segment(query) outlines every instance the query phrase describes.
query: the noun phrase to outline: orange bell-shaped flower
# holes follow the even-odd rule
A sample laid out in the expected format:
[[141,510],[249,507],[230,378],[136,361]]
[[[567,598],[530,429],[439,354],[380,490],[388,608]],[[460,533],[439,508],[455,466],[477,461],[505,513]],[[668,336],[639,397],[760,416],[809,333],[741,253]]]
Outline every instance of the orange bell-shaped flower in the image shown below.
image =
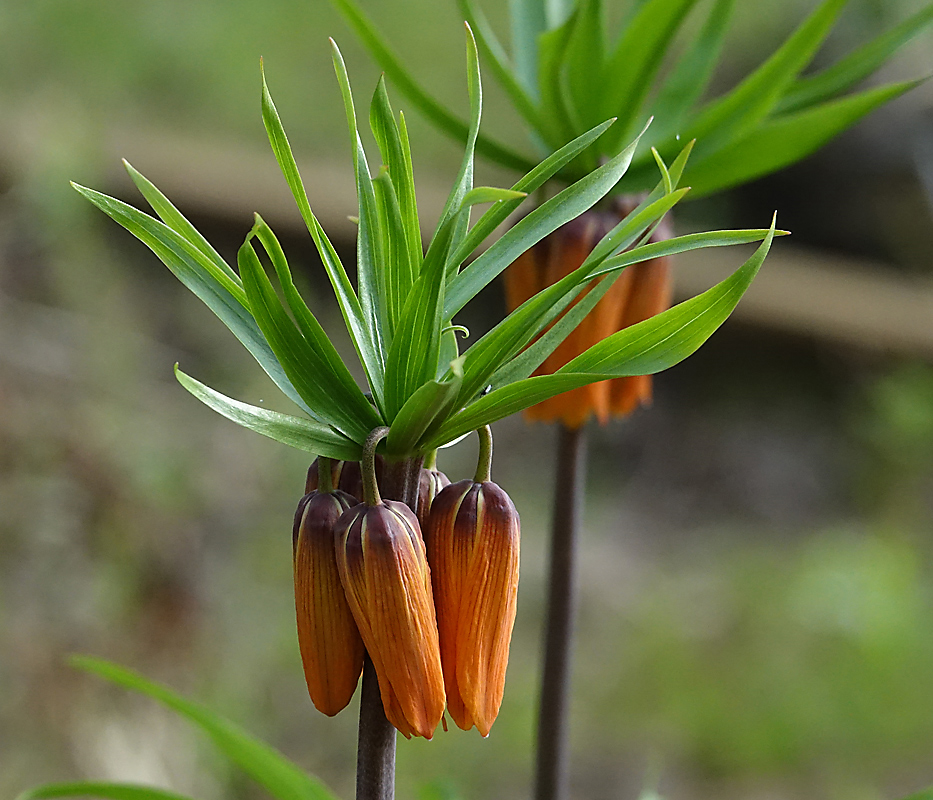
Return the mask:
[[364,463],[363,472],[365,501],[343,513],[336,525],[337,565],[349,605],[377,674],[386,717],[405,737],[420,736],[430,739],[443,715],[445,703],[444,687],[430,573],[419,523],[414,513],[403,503],[379,498],[372,467]]
[[491,440],[487,427],[482,435],[488,444],[481,456],[476,480],[464,480],[446,487],[437,495],[432,506],[426,535],[428,560],[431,567],[448,710],[457,725],[466,731],[475,725],[483,736],[487,736],[498,714],[503,696],[510,643],[516,611],[519,564],[519,516],[510,498],[499,486],[488,480]]
[[338,572],[334,539],[335,524],[342,514],[356,501],[344,492],[313,491],[302,498],[296,514],[293,535],[294,577],[296,613],[299,647],[309,694],[315,707],[328,716],[333,716],[347,706],[354,692],[362,670],[364,654],[363,642],[347,602]]

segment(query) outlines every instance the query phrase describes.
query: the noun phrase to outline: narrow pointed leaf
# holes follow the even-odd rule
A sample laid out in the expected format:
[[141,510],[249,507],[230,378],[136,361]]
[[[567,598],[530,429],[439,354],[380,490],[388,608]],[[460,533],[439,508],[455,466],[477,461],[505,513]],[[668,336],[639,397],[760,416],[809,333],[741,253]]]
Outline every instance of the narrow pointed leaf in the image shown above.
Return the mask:
[[[438,232],[459,213],[467,193],[473,188],[474,150],[482,115],[482,89],[476,42],[468,24],[464,23],[466,38],[468,93],[470,104],[470,125],[462,162],[440,217]],[[444,252],[438,254],[435,243],[439,239],[436,234],[429,247],[425,258],[425,262],[438,257],[445,259],[448,251],[456,248],[458,231],[452,231],[449,242],[444,243]]]
[[150,681],[136,673],[103,660],[80,655],[71,659],[73,665],[125,688],[147,695],[188,720],[209,736],[220,751],[239,766],[278,800],[335,800],[334,795],[318,780],[308,775],[277,751],[244,731],[240,727],[204,706],[181,697],[165,687]]
[[422,259],[421,236],[411,159],[406,130],[404,138],[395,118],[388,98],[383,75],[379,81],[371,106],[370,123],[396,196],[404,236],[399,254],[400,277],[408,284],[402,290],[407,291],[417,274]]
[[241,286],[239,277],[195,227],[186,219],[161,191],[124,159],[123,163],[128,173],[141,193],[162,221],[169,227],[196,247],[222,272],[236,284]]
[[719,152],[690,166],[687,172],[687,180],[692,184],[694,196],[700,196],[765,175],[797,161],[813,152],[873,110],[918,85],[921,81],[912,81],[881,87],[819,105],[806,110],[767,121],[743,138]]
[[486,63],[490,65],[495,76],[510,98],[514,106],[532,130],[540,131],[544,126],[539,111],[531,95],[524,88],[518,78],[507,54],[482,11],[469,0],[458,0],[458,6],[473,31]]
[[[357,34],[371,55],[380,65],[395,85],[423,115],[438,128],[459,141],[466,141],[469,128],[467,124],[430,95],[424,88],[420,86],[403,66],[398,58],[385,43],[375,27],[353,0],[331,0]],[[522,155],[486,136],[480,136],[477,140],[477,150],[487,158],[506,167],[524,172],[532,168],[534,163]]]
[[545,7],[546,0],[509,0],[509,6],[511,22],[512,50],[514,57],[517,78],[530,96],[537,99],[538,91],[538,43],[540,35],[547,30]]
[[209,267],[205,255],[192,244],[159,221],[120,201],[76,184],[72,184],[76,190],[149,247],[174,275],[214,313],[247,349],[278,387],[294,402],[313,418],[319,418],[293,386],[250,312],[243,289],[234,285],[229,279],[223,282],[217,278],[218,269]]
[[384,166],[373,181],[384,257],[378,277],[385,307],[387,327],[382,331],[387,347],[391,344],[397,322],[414,281],[414,265],[410,264],[405,227],[395,188],[387,170]]
[[287,139],[284,129],[263,76],[262,113],[269,140],[278,163],[295,199],[302,217],[318,251],[334,291],[351,339],[366,373],[372,391],[378,399],[382,393],[382,357],[367,325],[357,296],[335,249],[311,209],[296,162]]
[[[379,415],[363,394],[322,327],[305,303],[294,283],[282,248],[271,229],[257,213],[252,233],[261,242],[274,268],[286,302],[301,334],[315,358],[306,361],[306,368],[316,374],[336,403],[343,407],[352,418],[364,420],[364,428],[369,430],[382,424]],[[271,284],[265,281],[266,288],[272,290]]]
[[526,175],[513,185],[512,189],[522,195],[514,200],[503,200],[496,203],[484,213],[472,228],[452,258],[457,263],[463,263],[476,248],[514,211],[519,207],[526,196],[536,190],[557,173],[604,133],[613,124],[614,120],[608,120],[586,132],[552,154]]
[[567,47],[564,78],[568,97],[568,104],[574,109],[574,117],[582,127],[590,128],[608,115],[603,114],[602,100],[604,85],[598,78],[603,72],[605,25],[603,0],[580,0],[578,18]]
[[609,134],[609,143],[617,143],[630,134],[653,83],[653,79],[664,59],[668,46],[696,0],[648,0],[643,3],[629,23],[608,58],[600,80],[603,100],[602,116],[617,115],[620,121],[618,128]]
[[933,21],[933,3],[893,28],[860,47],[833,65],[813,75],[799,78],[782,98],[776,109],[776,113],[783,114],[803,109],[837,96],[873,73],[886,62],[889,58]]
[[542,137],[552,148],[556,148],[573,139],[579,132],[578,128],[584,128],[583,122],[575,119],[562,84],[566,54],[579,16],[579,9],[575,9],[574,13],[561,25],[546,32],[539,39],[538,54],[539,62],[538,69],[542,115],[546,127],[540,131]]
[[359,132],[352,93],[345,64],[336,43],[331,39],[333,63],[343,99],[350,136],[355,175],[359,212],[359,221],[357,225],[357,290],[364,320],[369,329],[370,335],[378,350],[385,353],[385,343],[380,341],[379,331],[388,328],[385,306],[384,277],[379,273],[387,255],[382,250],[382,238],[375,194],[365,152]]
[[326,357],[302,335],[282,305],[248,237],[238,252],[238,263],[252,313],[270,346],[296,389],[310,406],[316,410],[324,421],[335,426],[351,438],[361,442],[373,426],[369,424],[371,416],[362,417],[350,399],[350,395],[334,378],[333,370]]
[[[577,269],[539,292],[516,309],[466,351],[463,357],[464,380],[459,403],[463,406],[481,389],[489,383],[494,373],[544,330],[579,294],[590,280],[607,262],[602,259],[613,250],[604,250],[604,256],[598,259],[588,259]],[[662,217],[684,195],[685,189],[649,205],[644,211],[628,215],[620,226],[622,235],[615,240],[620,248],[626,247]],[[561,340],[552,338],[555,347]]]
[[654,136],[657,142],[675,134],[692,106],[701,99],[707,88],[720,55],[736,0],[715,0],[701,29],[692,43],[663,82],[658,94],[651,102],[651,110],[655,118]]
[[427,447],[436,447],[480,426],[490,423],[568,390],[609,378],[656,373],[678,363],[691,354],[725,321],[758,271],[770,246],[772,236],[770,232],[755,254],[730,277],[706,292],[645,321],[624,329],[595,345],[554,374],[534,377],[503,386],[480,398],[450,419],[427,443]]
[[713,152],[732,140],[748,131],[772,111],[781,97],[811,59],[830,31],[838,15],[848,0],[824,0],[772,56],[731,91],[720,99],[709,104],[686,126],[688,135],[699,140],[697,154]]
[[604,165],[544,203],[521,220],[459,274],[452,282],[447,293],[444,318],[449,320],[473,297],[497,276],[519,255],[555,230],[591,207],[611,190],[627,170],[638,142],[637,138],[632,144]]

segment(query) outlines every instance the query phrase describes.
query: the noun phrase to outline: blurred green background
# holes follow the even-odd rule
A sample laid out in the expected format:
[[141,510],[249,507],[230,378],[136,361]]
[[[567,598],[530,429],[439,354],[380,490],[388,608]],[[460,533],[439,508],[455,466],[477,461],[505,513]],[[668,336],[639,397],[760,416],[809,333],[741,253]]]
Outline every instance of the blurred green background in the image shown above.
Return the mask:
[[[64,666],[67,653],[86,652],[122,662],[222,710],[320,776],[343,797],[352,797],[356,723],[353,708],[332,720],[317,714],[306,697],[293,628],[289,529],[309,459],[213,416],[173,382],[172,363],[225,392],[255,403],[281,401],[249,356],[145,249],[70,191],[69,178],[130,200],[134,196],[118,161],[123,155],[175,199],[225,255],[232,255],[259,209],[280,233],[314,309],[332,331],[341,323],[266,142],[259,113],[259,56],[308,182],[316,209],[352,262],[352,191],[346,131],[325,37],[338,38],[362,106],[379,75],[326,2],[8,0],[0,5],[0,704],[0,796],[43,781],[94,778],[154,782],[208,800],[260,797],[261,793],[169,713]],[[677,227],[762,225],[775,207],[794,241],[780,242],[739,312],[695,358],[657,378],[655,407],[593,435],[573,706],[572,796],[597,800],[634,796],[652,782],[669,798],[890,798],[933,783],[933,235],[929,189],[933,186],[933,90],[926,84],[799,166],[724,196],[686,206]],[[452,789],[467,798],[528,796],[542,613],[544,556],[553,431],[513,419],[498,426],[495,477],[512,495],[523,516],[523,574],[503,713],[488,740],[456,730],[399,746],[399,797]],[[461,28],[452,3],[371,0],[364,5],[429,87],[465,109]],[[742,3],[716,88],[727,87],[775,46],[813,5],[812,1]],[[411,111],[418,192],[426,215],[457,168],[458,147],[436,135]],[[911,0],[853,0],[826,48],[825,58],[844,51],[923,5]],[[486,129],[525,148],[520,126],[488,79]],[[933,67],[927,34],[885,70],[887,80],[922,75]],[[439,466],[456,480],[471,472],[475,446],[468,442],[442,454]],[[497,291],[466,320],[475,335],[503,312]],[[706,262],[680,262],[683,291],[707,280]],[[717,269],[735,268],[742,255],[717,253]],[[483,168],[477,181],[507,183],[509,176]]]

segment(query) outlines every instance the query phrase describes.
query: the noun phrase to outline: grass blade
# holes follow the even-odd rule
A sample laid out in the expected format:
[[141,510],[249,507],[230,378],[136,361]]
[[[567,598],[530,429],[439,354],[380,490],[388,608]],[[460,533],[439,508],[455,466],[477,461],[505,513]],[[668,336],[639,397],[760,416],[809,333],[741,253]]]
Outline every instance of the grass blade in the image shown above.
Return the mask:
[[49,784],[25,791],[18,796],[15,800],[50,800],[54,798],[75,797],[96,797],[105,800],[190,800],[186,796],[164,789],[136,784],[127,784],[103,782],[76,782],[70,783]]
[[318,780],[308,775],[277,751],[244,731],[238,726],[204,706],[181,697],[165,687],[147,680],[139,674],[100,659],[84,656],[71,658],[72,665],[125,688],[147,695],[193,723],[211,738],[216,746],[278,800],[336,800],[335,796]]

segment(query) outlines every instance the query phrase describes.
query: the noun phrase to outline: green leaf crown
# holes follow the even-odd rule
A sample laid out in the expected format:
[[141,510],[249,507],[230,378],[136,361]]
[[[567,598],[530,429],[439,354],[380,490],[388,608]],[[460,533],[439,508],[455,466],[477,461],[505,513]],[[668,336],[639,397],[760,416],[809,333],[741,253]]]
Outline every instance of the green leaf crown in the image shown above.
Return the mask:
[[[660,219],[688,192],[679,186],[693,143],[684,146],[669,167],[658,157],[661,178],[651,193],[599,243],[579,269],[531,298],[461,353],[454,320],[458,312],[524,251],[593,206],[612,191],[631,165],[640,138],[529,213],[469,262],[489,236],[535,191],[611,129],[612,119],[592,127],[554,152],[508,189],[473,186],[474,151],[479,131],[482,95],[477,48],[471,30],[466,26],[470,119],[465,154],[436,229],[425,248],[422,243],[405,115],[395,116],[381,78],[370,106],[370,124],[383,164],[373,177],[368,165],[344,61],[333,41],[333,59],[349,126],[359,207],[356,287],[310,207],[295,160],[264,78],[261,109],[271,146],[321,258],[368,383],[368,394],[359,386],[296,288],[284,253],[273,231],[259,216],[238,253],[235,271],[152,183],[127,164],[129,173],[156,216],[79,185],[77,190],[147,245],[230,329],[287,397],[304,412],[303,418],[256,407],[225,396],[176,369],[177,380],[204,403],[236,423],[294,447],[328,457],[358,460],[367,434],[378,425],[392,428],[384,446],[390,458],[424,454],[473,430],[564,391],[609,378],[658,372],[688,357],[726,319],[760,267],[776,229],[696,233],[646,245]],[[763,241],[753,256],[729,278],[701,295],[604,339],[552,375],[529,377],[630,264],[690,249]],[[482,203],[489,207],[471,224],[471,208]],[[594,288],[575,306],[572,301],[595,280]],[[272,265],[268,273],[259,254]]]

